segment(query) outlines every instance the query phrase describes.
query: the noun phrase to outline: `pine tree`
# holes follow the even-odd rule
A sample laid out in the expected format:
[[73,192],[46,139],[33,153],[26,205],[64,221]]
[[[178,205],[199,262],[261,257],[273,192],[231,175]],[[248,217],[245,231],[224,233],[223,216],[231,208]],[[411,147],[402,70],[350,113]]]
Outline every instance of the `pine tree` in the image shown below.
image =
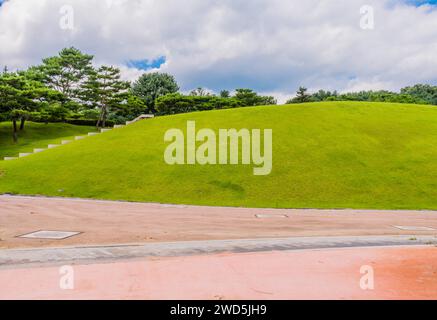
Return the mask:
[[97,127],[105,127],[107,118],[110,111],[119,107],[128,97],[128,90],[130,87],[130,83],[120,80],[120,69],[110,66],[103,66],[91,73],[88,80],[83,86],[84,90],[82,97],[83,99],[88,101],[91,106],[100,110],[100,115],[97,123]]
[[298,91],[297,92],[296,98],[295,98],[297,102],[301,103],[308,102],[310,99],[310,95],[307,93],[308,89],[304,87],[299,87]]
[[58,99],[60,94],[48,88],[38,81],[31,80],[22,75],[14,73],[3,73],[0,77],[0,113],[6,118],[10,119],[13,124],[13,138],[15,143],[19,139],[17,134],[18,130],[17,122],[21,120],[20,129],[23,130],[25,122],[31,113],[35,113],[39,112],[40,108],[43,103]]
[[29,71],[33,75],[35,79],[43,82],[51,88],[60,92],[68,99],[72,101],[77,100],[82,93],[82,85],[86,82],[88,77],[93,70],[92,65],[93,56],[82,53],[81,51],[73,47],[64,49],[56,56],[43,59],[42,65],[30,68]]

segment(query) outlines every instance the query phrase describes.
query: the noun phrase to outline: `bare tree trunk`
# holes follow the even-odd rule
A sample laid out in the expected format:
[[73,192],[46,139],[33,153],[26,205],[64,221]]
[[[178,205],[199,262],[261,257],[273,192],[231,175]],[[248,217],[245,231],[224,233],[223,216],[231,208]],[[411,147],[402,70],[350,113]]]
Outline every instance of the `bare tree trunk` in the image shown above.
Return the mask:
[[107,106],[102,106],[102,108],[99,119],[97,123],[97,128],[104,128],[106,123]]
[[14,143],[17,143],[18,142],[17,127],[17,121],[15,120],[13,120],[13,137]]
[[20,130],[21,132],[24,128],[25,123],[26,119],[23,117],[22,119],[21,117]]
[[105,128],[106,124],[106,118],[107,116],[106,111],[106,107],[103,115],[102,129],[103,128]]
[[103,106],[98,120],[97,123],[96,127],[99,128],[100,128],[101,125],[103,120],[104,107]]

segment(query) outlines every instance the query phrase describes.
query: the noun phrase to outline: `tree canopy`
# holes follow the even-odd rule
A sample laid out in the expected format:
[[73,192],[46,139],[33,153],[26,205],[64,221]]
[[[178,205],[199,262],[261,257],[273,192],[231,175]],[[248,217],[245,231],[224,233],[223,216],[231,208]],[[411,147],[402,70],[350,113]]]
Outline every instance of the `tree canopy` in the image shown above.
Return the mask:
[[437,88],[426,85],[418,85],[402,89],[400,93],[392,92],[384,90],[376,91],[365,91],[344,93],[340,94],[336,91],[331,92],[331,91],[320,90],[312,94],[307,93],[307,89],[302,87],[298,91],[296,97],[293,98],[287,101],[286,104],[327,101],[357,101],[380,102],[402,103],[419,104],[437,104],[437,100],[433,99],[433,93],[432,88]]
[[15,142],[17,139],[17,121],[21,121],[20,130],[24,129],[24,123],[32,114],[34,115],[39,113],[41,108],[54,100],[58,99],[63,95],[55,91],[50,89],[40,82],[26,78],[25,76],[21,74],[4,72],[4,73],[0,75],[0,113],[3,114],[3,118],[10,119],[13,123],[13,137]]
[[42,64],[30,69],[30,73],[34,75],[35,79],[44,83],[48,86],[60,92],[69,99],[73,100],[79,97],[83,83],[85,83],[89,75],[93,72],[93,68],[92,64],[93,56],[82,53],[81,51],[73,47],[64,49],[56,56],[43,59]]
[[179,91],[179,87],[174,77],[171,75],[164,73],[156,73],[147,73],[142,75],[137,81],[133,83],[132,88],[132,93],[137,96],[141,98],[150,110],[154,113],[156,112],[155,105],[155,100],[160,97],[169,94],[175,93]]

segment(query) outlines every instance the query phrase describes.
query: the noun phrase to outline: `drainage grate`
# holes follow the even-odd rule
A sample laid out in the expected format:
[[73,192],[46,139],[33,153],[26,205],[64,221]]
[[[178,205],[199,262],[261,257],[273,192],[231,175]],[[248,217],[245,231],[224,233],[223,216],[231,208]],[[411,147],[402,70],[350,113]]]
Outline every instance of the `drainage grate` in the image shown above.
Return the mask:
[[57,240],[61,240],[69,238],[77,235],[81,233],[82,232],[78,232],[58,231],[39,231],[31,233],[20,236],[18,236],[19,238],[34,239],[42,239]]
[[279,215],[275,214],[277,215],[261,214],[255,214],[256,218],[262,219],[279,218],[290,218],[286,215]]
[[435,231],[437,230],[429,227],[407,226],[392,226],[395,228],[405,231]]

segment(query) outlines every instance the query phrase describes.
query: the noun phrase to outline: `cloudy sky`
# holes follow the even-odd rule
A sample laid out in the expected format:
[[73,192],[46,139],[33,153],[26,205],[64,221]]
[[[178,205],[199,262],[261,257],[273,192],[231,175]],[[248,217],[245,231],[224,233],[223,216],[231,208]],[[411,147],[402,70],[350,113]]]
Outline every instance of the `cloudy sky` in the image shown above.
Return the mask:
[[6,65],[11,69],[21,69],[40,62],[41,58],[56,54],[62,47],[73,46],[95,55],[97,64],[109,64],[121,67],[125,78],[133,79],[142,73],[157,70],[174,74],[184,92],[200,86],[215,91],[248,87],[263,93],[275,95],[281,101],[293,95],[298,86],[303,85],[314,91],[321,88],[341,90],[382,89],[397,90],[404,86],[419,83],[437,84],[437,0],[220,0],[0,0],[0,66]]

